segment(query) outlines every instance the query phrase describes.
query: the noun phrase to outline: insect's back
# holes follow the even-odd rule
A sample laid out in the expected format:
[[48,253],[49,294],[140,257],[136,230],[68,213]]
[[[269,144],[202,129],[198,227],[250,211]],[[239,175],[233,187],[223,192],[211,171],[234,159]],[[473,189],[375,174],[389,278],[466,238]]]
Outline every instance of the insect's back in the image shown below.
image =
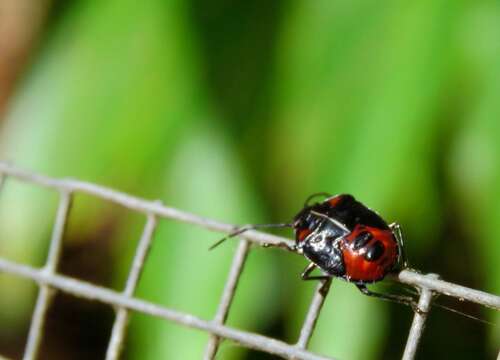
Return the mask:
[[359,283],[368,283],[380,280],[393,269],[398,260],[399,252],[398,244],[391,229],[383,219],[375,212],[356,200],[353,196],[344,194],[327,199],[323,202],[304,208],[295,218],[296,239],[304,251],[304,255],[329,274],[343,278],[348,281]]
[[317,204],[312,208],[316,208],[318,212],[325,214],[329,217],[337,220],[346,226],[351,232],[359,224],[384,230],[389,230],[387,223],[375,212],[358,201],[351,195],[343,194],[331,198],[322,203]]

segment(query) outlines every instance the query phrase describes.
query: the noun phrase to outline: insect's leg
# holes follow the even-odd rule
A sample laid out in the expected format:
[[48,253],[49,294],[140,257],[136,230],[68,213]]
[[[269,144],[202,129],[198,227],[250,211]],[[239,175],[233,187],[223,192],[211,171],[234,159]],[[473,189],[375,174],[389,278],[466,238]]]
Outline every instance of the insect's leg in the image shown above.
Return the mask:
[[319,280],[323,282],[323,283],[319,291],[325,297],[328,292],[331,282],[331,276],[321,275],[323,276],[310,276],[309,274],[318,266],[313,263],[310,263],[301,274],[301,279],[304,280]]
[[310,274],[317,266],[316,264],[312,263],[310,263],[304,270],[301,274],[301,279],[304,280],[328,280],[332,277],[324,275],[314,276],[310,276]]
[[380,299],[394,302],[410,306],[413,310],[415,312],[419,314],[424,314],[425,312],[420,309],[414,298],[409,296],[390,294],[385,294],[374,292],[370,290],[363,284],[356,284],[357,288],[364,294],[368,296],[375,297]]
[[407,259],[402,235],[401,226],[397,223],[395,222],[389,225],[389,226],[397,242],[399,251],[397,263],[399,267],[404,269],[408,267]]

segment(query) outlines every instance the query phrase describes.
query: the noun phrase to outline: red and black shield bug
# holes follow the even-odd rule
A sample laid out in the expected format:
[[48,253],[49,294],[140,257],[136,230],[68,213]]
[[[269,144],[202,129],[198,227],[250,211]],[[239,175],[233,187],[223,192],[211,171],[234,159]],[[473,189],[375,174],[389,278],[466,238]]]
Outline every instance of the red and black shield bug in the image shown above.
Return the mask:
[[[218,245],[223,241],[251,229],[266,227],[292,227],[295,233],[295,245],[291,247],[284,243],[271,246],[279,246],[300,254],[307,258],[310,262],[301,275],[303,280],[328,280],[334,276],[356,285],[359,290],[366,295],[393,301],[411,306],[416,312],[421,312],[413,298],[409,296],[377,293],[369,290],[365,285],[382,280],[387,274],[396,272],[406,267],[406,262],[400,227],[397,223],[388,224],[374,211],[355,199],[352,195],[344,194],[333,196],[323,193],[318,193],[309,197],[301,211],[294,217],[292,223],[253,225],[242,227],[214,244],[211,249]],[[311,199],[319,195],[327,196],[325,200],[310,204]],[[310,276],[311,272],[317,268],[323,273],[319,276]]]

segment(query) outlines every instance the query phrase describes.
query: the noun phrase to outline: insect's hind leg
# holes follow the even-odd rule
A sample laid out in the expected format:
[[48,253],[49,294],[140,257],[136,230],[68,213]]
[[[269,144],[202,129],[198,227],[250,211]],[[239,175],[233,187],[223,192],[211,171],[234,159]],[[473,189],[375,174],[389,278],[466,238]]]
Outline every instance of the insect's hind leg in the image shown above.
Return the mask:
[[398,252],[397,266],[395,266],[399,269],[403,269],[408,268],[408,264],[405,250],[401,227],[399,223],[395,222],[390,224],[389,223],[389,227],[396,240],[398,246],[399,254]]
[[325,297],[328,292],[331,283],[332,277],[330,276],[324,275],[314,276],[310,276],[310,274],[317,266],[316,264],[312,263],[310,263],[304,270],[301,274],[301,279],[304,280],[319,280],[323,282],[323,283],[319,291]]
[[312,263],[310,263],[304,270],[301,274],[301,279],[304,280],[327,280],[331,278],[330,276],[324,275],[314,276],[310,276],[310,274],[317,266],[316,264]]
[[385,294],[374,292],[370,290],[363,284],[356,284],[357,288],[364,294],[368,296],[375,297],[380,299],[394,302],[410,306],[413,310],[415,312],[419,314],[424,314],[425,312],[420,309],[415,299],[410,296],[399,295],[391,294]]

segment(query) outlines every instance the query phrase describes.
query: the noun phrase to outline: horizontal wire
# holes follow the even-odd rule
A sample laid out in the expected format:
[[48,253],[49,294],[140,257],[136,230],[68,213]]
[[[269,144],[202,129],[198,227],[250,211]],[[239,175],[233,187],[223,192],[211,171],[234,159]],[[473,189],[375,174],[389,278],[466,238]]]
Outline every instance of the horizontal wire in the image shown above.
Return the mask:
[[457,298],[461,301],[465,301],[465,300],[486,306],[496,310],[500,310],[500,296],[495,295],[478,290],[473,289],[456,284],[437,279],[431,274],[421,274],[412,270],[403,270],[398,274],[393,276],[404,284],[417,286],[421,288],[426,288],[438,293]]
[[[70,179],[56,179],[26,171],[7,163],[0,161],[0,175],[5,174],[26,182],[34,183],[44,187],[54,189],[59,191],[64,190],[72,192],[82,192],[120,205],[126,208],[146,213],[151,213],[161,217],[200,226],[212,231],[230,233],[239,228],[238,226],[224,223],[160,204],[157,200],[147,200],[130,195],[102,186],[82,181]],[[292,247],[293,243],[291,240],[253,230],[250,230],[238,236],[253,242],[263,244],[277,244],[285,242]]]
[[48,286],[79,297],[125,308],[175,322],[184,326],[208,332],[233,341],[249,348],[266,352],[288,359],[296,358],[306,360],[333,360],[332,358],[314,354],[310,352],[272,338],[226,326],[213,321],[207,321],[192,315],[157,305],[147,301],[127,296],[121,293],[66,276],[49,273],[43,269],[39,269],[17,263],[0,258],[0,271],[35,280],[41,286]]
[[[102,186],[77,180],[67,179],[56,179],[26,171],[5,162],[0,162],[0,175],[5,174],[21,180],[33,183],[60,191],[64,190],[72,192],[83,192],[121,205],[127,208],[145,213],[150,213],[165,218],[200,226],[209,230],[227,233],[231,233],[239,227],[210,219],[163,205],[155,201],[150,201],[139,198]],[[500,297],[495,295],[462,286],[441,280],[428,277],[413,270],[406,269],[392,278],[408,285],[428,288],[433,291],[450,296],[484,305],[500,311]],[[286,244],[293,247],[294,242],[285,238],[252,230],[239,235],[239,237],[261,245],[268,244]]]

